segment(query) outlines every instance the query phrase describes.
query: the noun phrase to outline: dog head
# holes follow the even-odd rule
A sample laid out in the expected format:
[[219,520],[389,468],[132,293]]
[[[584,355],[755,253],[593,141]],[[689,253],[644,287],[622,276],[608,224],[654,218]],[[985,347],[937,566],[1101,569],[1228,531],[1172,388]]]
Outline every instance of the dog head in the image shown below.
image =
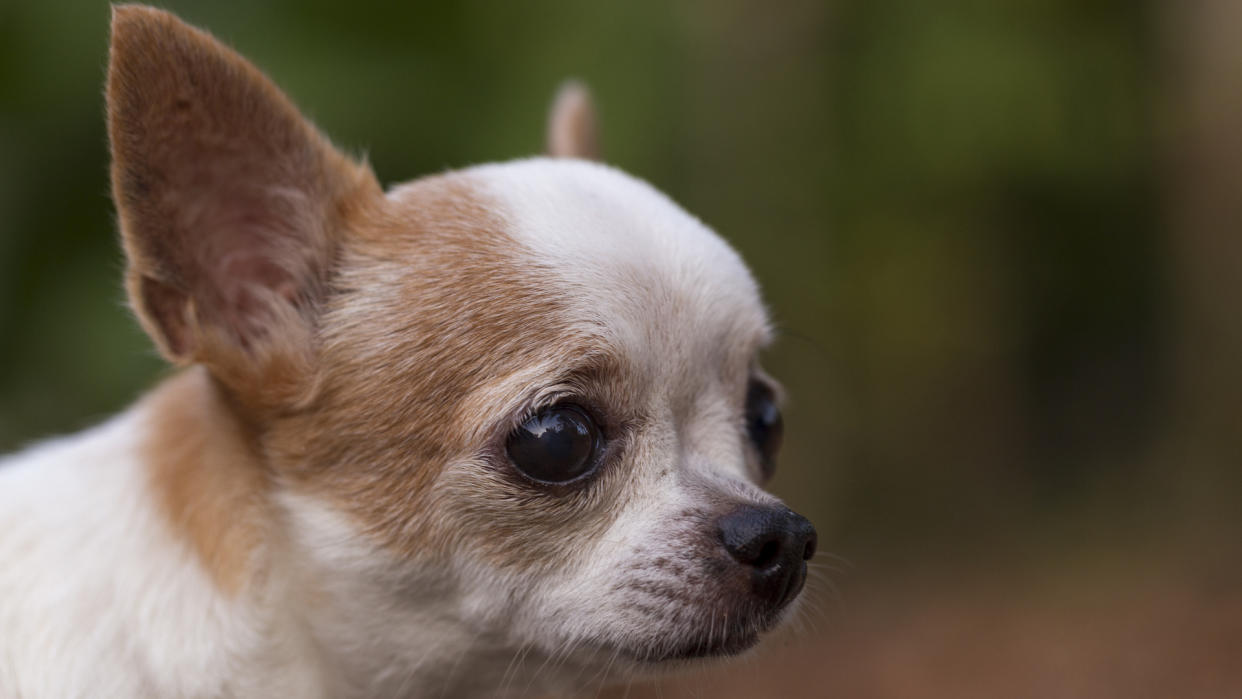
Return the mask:
[[757,365],[770,330],[755,282],[736,253],[712,231],[645,183],[579,156],[593,153],[593,116],[581,89],[566,90],[553,111],[549,142],[554,157],[475,167],[382,190],[369,168],[333,148],[259,71],[208,36],[155,9],[116,9],[108,93],[114,189],[128,261],[127,285],[136,315],[173,363],[204,365],[249,438],[264,474],[261,482],[302,574],[339,636],[362,628],[376,658],[419,658],[428,631],[511,654],[516,651],[644,668],[670,660],[739,653],[784,616],[801,587],[816,538],[811,525],[761,489],[780,441],[779,388]]

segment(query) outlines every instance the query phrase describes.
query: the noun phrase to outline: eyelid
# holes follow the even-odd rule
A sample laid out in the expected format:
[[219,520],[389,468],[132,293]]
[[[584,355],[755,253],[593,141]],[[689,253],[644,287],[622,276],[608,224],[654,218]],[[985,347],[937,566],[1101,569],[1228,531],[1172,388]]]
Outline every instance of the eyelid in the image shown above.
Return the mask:
[[509,433],[522,425],[541,411],[572,398],[574,394],[569,386],[559,384],[543,388],[531,395],[519,409],[511,412],[513,419],[507,430]]
[[752,367],[748,381],[748,390],[750,382],[756,382],[761,384],[772,392],[774,400],[779,407],[783,407],[787,399],[787,394],[782,384],[773,378],[757,365]]

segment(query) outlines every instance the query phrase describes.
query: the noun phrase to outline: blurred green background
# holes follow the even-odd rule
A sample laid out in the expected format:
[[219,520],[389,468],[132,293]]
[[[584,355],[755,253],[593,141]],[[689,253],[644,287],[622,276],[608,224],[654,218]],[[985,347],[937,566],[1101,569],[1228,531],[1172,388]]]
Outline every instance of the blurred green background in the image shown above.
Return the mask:
[[[1242,3],[1219,0],[820,1],[410,2],[169,2],[164,5],[234,45],[271,75],[338,144],[368,155],[385,184],[473,163],[524,156],[541,150],[546,108],[556,86],[571,75],[590,84],[601,110],[605,158],[666,191],[740,248],[760,280],[783,335],[766,364],[790,388],[787,447],[774,489],[819,526],[822,548],[836,554],[812,583],[820,602],[781,657],[760,656],[796,695],[899,696],[1017,696],[1007,688],[1045,686],[1044,696],[1141,696],[1179,678],[1178,696],[1242,692],[1242,675],[1221,648],[1242,649],[1242,360]],[[0,451],[91,424],[128,403],[165,370],[125,309],[108,183],[102,97],[109,7],[95,0],[0,3]],[[743,695],[737,676],[721,670],[663,689]],[[1138,639],[1183,648],[1182,655],[1126,645]],[[989,685],[982,677],[1017,668],[1016,683]],[[953,685],[955,667],[974,682]]]

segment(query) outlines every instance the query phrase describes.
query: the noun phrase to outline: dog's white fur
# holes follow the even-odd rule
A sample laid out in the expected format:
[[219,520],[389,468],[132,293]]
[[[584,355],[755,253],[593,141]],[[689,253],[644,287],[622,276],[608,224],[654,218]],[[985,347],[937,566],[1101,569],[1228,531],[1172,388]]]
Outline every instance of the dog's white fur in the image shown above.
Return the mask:
[[[617,672],[641,671],[647,665],[623,653],[630,648],[658,649],[666,636],[722,633],[704,595],[652,596],[652,586],[683,586],[679,577],[699,570],[688,543],[704,536],[687,513],[715,501],[776,503],[755,485],[755,467],[738,424],[738,396],[769,333],[756,285],[737,255],[714,233],[646,184],[600,164],[540,158],[474,168],[453,176],[486,196],[513,239],[514,253],[549,275],[539,282],[565,298],[571,322],[590,329],[631,361],[628,376],[650,417],[624,460],[625,474],[600,535],[560,550],[557,559],[514,570],[465,550],[448,561],[411,559],[377,541],[358,520],[318,494],[276,479],[273,521],[251,559],[262,562],[239,593],[222,590],[190,545],[170,528],[147,473],[145,439],[161,424],[155,399],[144,399],[119,416],[82,434],[45,443],[0,462],[0,697],[288,697],[517,695],[532,691],[571,691]],[[551,355],[539,366],[515,366],[504,380],[462,399],[492,422],[508,421],[540,392],[556,388],[537,384],[560,358]],[[446,490],[480,472],[479,463],[468,459],[446,465],[435,486]],[[347,299],[324,313],[326,318],[369,312]],[[682,562],[673,572],[640,564],[661,557]],[[386,194],[395,203],[407,195],[409,184]],[[656,614],[634,612],[636,604],[656,608]]]

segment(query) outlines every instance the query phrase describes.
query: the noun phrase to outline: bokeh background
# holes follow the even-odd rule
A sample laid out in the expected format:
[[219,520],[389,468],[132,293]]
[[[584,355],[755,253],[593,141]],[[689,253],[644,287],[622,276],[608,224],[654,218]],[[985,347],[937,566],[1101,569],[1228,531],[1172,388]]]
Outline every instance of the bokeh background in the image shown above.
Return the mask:
[[[607,160],[652,182],[723,233],[751,263],[782,331],[765,363],[789,388],[787,446],[774,489],[818,524],[823,551],[796,627],[741,663],[699,669],[679,680],[629,688],[631,696],[986,697],[1242,697],[1242,40],[1242,4],[1232,0],[914,0],[409,2],[274,0],[186,2],[165,5],[230,42],[266,70],[339,144],[367,154],[386,184],[467,164],[524,156],[541,150],[546,106],[561,79],[579,76],[597,93]],[[0,1],[0,451],[91,424],[123,406],[165,371],[124,307],[108,184],[102,94],[109,8],[99,0]]]

